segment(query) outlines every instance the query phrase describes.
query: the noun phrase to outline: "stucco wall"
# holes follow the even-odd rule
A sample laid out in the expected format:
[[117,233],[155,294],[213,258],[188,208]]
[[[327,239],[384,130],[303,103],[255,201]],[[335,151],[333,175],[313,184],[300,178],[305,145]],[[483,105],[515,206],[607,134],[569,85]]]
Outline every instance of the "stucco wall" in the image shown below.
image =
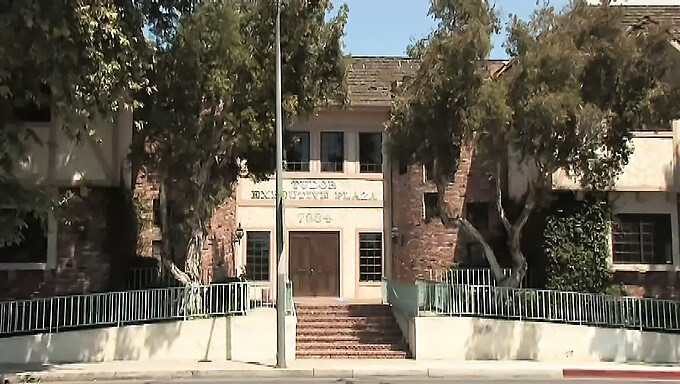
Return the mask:
[[[285,172],[283,186],[285,205],[285,234],[284,258],[287,258],[289,235],[291,231],[323,231],[340,232],[340,297],[355,299],[379,299],[381,295],[380,283],[359,282],[359,232],[383,232],[383,172],[361,173],[359,167],[359,132],[382,132],[387,115],[384,110],[349,110],[335,111],[331,110],[320,113],[305,121],[299,121],[291,127],[291,131],[301,130],[310,132],[310,172]],[[245,231],[270,231],[270,283],[275,285],[275,258],[274,235],[275,221],[274,198],[275,184],[273,179],[257,183],[245,178],[239,181],[236,192],[236,220]],[[344,131],[344,172],[320,172],[320,133],[324,131]],[[235,265],[241,269],[246,263],[246,237],[236,246]]]
[[[229,359],[238,361],[270,363],[275,359],[276,343],[275,309],[256,309],[246,316],[193,320],[141,325],[95,329],[15,337],[0,339],[0,364],[95,362],[120,360],[137,361],[177,360],[182,359],[222,361]],[[289,359],[294,358],[295,348],[295,329],[296,319],[290,315],[286,320],[287,330],[287,355]]]
[[[634,149],[629,161],[616,181],[614,190],[621,191],[667,191],[676,190],[677,186],[675,179],[676,166],[675,161],[675,149],[676,145],[672,131],[666,132],[636,132],[632,140],[632,145]],[[557,171],[553,178],[553,188],[558,189],[579,189],[578,185],[562,171]]]
[[529,360],[555,362],[627,362],[672,363],[680,362],[680,335],[560,324],[468,318],[436,317],[418,317],[413,320],[414,343],[410,346],[416,359],[423,360]]
[[75,124],[70,127],[71,131],[83,130],[81,140],[76,140],[61,128],[62,121],[55,119],[48,123],[28,123],[28,127],[34,131],[41,143],[31,142],[25,158],[19,165],[17,171],[22,178],[43,182],[48,179],[60,185],[78,185],[82,183],[100,185],[119,185],[121,175],[126,178],[125,183],[129,184],[129,167],[126,159],[132,139],[132,113],[128,111],[121,111],[112,122],[100,120],[90,122],[86,129]]

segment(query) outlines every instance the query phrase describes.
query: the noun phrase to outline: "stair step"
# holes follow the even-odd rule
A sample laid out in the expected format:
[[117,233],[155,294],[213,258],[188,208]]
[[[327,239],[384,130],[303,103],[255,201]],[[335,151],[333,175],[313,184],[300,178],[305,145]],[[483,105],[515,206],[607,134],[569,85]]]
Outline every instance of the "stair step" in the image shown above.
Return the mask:
[[404,351],[380,351],[376,350],[366,351],[331,350],[306,350],[304,351],[296,351],[296,359],[308,359],[312,358],[321,359],[325,358],[332,359],[342,358],[343,359],[359,359],[363,358],[368,359],[405,359],[409,357],[408,353]]
[[298,315],[305,314],[327,314],[331,315],[344,314],[355,316],[380,315],[382,314],[387,315],[392,315],[391,307],[387,306],[351,306],[347,305],[343,306],[298,306],[296,308],[296,312]]
[[357,324],[389,324],[387,325],[395,324],[395,320],[393,318],[384,316],[378,317],[298,317],[297,322],[302,325],[311,324],[309,325],[326,324],[330,324],[334,326],[339,326]]
[[397,333],[385,334],[378,334],[376,333],[367,335],[354,333],[348,334],[315,334],[298,334],[296,337],[296,343],[317,342],[325,342],[329,343],[336,342],[358,342],[377,343],[402,342],[402,335]]
[[321,350],[338,351],[336,350],[357,351],[406,351],[408,348],[404,342],[382,344],[380,343],[359,343],[337,342],[332,343],[316,342],[310,342],[308,343],[296,343],[296,350],[301,351],[310,350],[314,351]]
[[404,359],[409,357],[408,346],[404,340],[390,307],[386,305],[311,305],[311,306],[296,306],[297,319],[296,352],[296,358],[331,358]]
[[396,325],[381,323],[368,324],[362,323],[330,323],[319,322],[315,323],[298,323],[297,326],[299,330],[317,329],[329,329],[353,331],[365,331],[382,332],[393,329],[398,329]]
[[313,328],[299,329],[297,331],[297,336],[306,337],[348,337],[367,338],[374,337],[377,335],[381,337],[393,337],[402,338],[402,333],[397,329],[371,330],[341,329],[325,328]]

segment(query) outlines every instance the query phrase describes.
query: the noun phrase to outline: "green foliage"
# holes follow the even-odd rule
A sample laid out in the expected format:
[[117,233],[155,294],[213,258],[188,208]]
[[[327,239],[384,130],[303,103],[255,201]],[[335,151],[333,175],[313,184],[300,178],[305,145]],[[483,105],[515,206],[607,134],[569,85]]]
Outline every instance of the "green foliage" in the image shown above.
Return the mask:
[[492,145],[508,145],[515,149],[518,160],[527,162],[537,170],[538,185],[559,169],[563,169],[584,187],[599,190],[609,187],[627,163],[632,150],[630,143],[632,130],[640,129],[644,124],[656,127],[669,126],[671,120],[678,116],[677,104],[680,99],[680,91],[664,81],[672,64],[667,53],[673,50],[668,41],[669,37],[663,26],[650,24],[645,30],[630,32],[620,26],[624,24],[621,7],[591,6],[580,0],[574,2],[562,13],[556,13],[549,7],[536,12],[529,23],[514,18],[506,47],[513,59],[511,67],[502,78],[508,89],[508,105],[513,109],[513,118],[501,134],[492,133],[486,137]]
[[547,217],[542,242],[548,265],[546,287],[553,290],[598,293],[604,293],[610,289],[612,282],[612,274],[609,267],[610,253],[610,234],[611,226],[608,209],[605,203],[594,199],[579,201],[569,199],[558,201],[552,208],[552,213]]
[[505,105],[503,88],[495,85],[489,78],[485,60],[492,49],[491,34],[498,30],[498,18],[486,0],[437,0],[432,2],[430,13],[439,23],[439,27],[426,38],[409,48],[410,55],[421,60],[421,65],[413,78],[406,79],[393,106],[388,127],[388,144],[392,154],[405,164],[419,163],[426,164],[436,160],[443,175],[452,175],[456,172],[461,147],[472,138],[472,134],[486,128],[499,129],[510,113]]
[[57,208],[55,193],[37,185],[35,180],[18,179],[16,172],[31,146],[43,145],[32,130],[22,122],[19,111],[37,107],[51,109],[52,116],[59,116],[64,130],[76,140],[88,129],[77,123],[94,116],[110,117],[114,111],[133,107],[135,103],[130,94],[147,86],[146,75],[150,46],[143,34],[145,24],[161,32],[171,25],[177,11],[192,8],[192,0],[142,0],[56,1],[28,0],[16,1],[0,0],[0,109],[0,233],[0,246],[20,242],[26,214],[37,215],[44,223],[48,214]]
[[[160,177],[173,210],[173,221],[168,223],[169,238],[176,239],[175,249],[183,249],[188,243],[205,235],[213,210],[229,196],[235,183],[245,169],[255,179],[264,179],[275,169],[275,29],[276,7],[268,0],[240,0],[236,1],[203,1],[191,12],[180,16],[175,33],[166,35],[166,40],[156,42],[155,67],[150,77],[155,90],[145,97],[145,106],[138,116],[140,124],[133,150],[135,159]],[[296,116],[305,117],[331,102],[343,104],[346,97],[345,84],[345,61],[340,47],[348,10],[344,6],[334,18],[327,20],[325,16],[331,7],[331,0],[308,2],[283,2],[281,14],[282,36],[283,111],[285,128]]]

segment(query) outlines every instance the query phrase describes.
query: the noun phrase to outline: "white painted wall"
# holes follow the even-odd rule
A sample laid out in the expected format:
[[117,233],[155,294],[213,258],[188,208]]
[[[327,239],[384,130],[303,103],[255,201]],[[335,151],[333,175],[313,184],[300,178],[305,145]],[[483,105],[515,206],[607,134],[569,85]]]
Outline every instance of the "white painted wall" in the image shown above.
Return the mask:
[[[312,117],[308,120],[298,122],[289,130],[310,131],[310,172],[284,172],[283,190],[286,195],[284,261],[286,258],[290,231],[323,231],[340,232],[340,296],[349,299],[362,299],[379,300],[381,296],[381,283],[359,282],[359,232],[383,232],[383,205],[384,189],[382,172],[370,173],[361,173],[359,167],[359,132],[382,132],[388,114],[383,110],[368,111],[364,110],[329,110]],[[275,188],[274,179],[257,183],[245,178],[239,181],[237,189],[237,220],[245,231],[270,231],[270,285],[275,285],[275,254],[274,243],[275,213],[273,195]],[[322,131],[344,131],[345,164],[343,172],[320,172],[320,135]],[[246,237],[238,247],[235,258],[237,267],[246,266]],[[385,238],[383,238],[383,261],[385,254]]]
[[[677,145],[675,141],[673,132],[636,132],[632,140],[633,152],[621,175],[617,179],[613,190],[618,191],[638,191],[642,192],[659,191],[672,191],[677,190],[676,175],[676,156],[675,149]],[[553,189],[559,189],[577,190],[581,188],[564,171],[560,170],[553,175]]]
[[[79,185],[84,184],[105,185],[119,185],[121,173],[125,182],[129,186],[129,168],[127,157],[132,139],[132,130],[133,120],[131,111],[120,111],[113,121],[98,120],[91,122],[83,134],[83,138],[79,141],[68,135],[62,128],[62,121],[55,119],[48,123],[28,123],[28,127],[39,137],[40,143],[31,142],[25,158],[20,162],[16,171],[20,177],[40,183],[50,180],[51,183],[59,185]],[[74,132],[79,128],[75,125],[71,127]]]
[[[275,359],[276,342],[275,309],[266,308],[254,310],[246,316],[216,318],[96,329],[13,337],[0,339],[0,364],[55,363],[99,362],[119,360],[128,361],[156,361],[186,359],[219,361],[230,360],[265,363],[270,363]],[[287,355],[289,359],[294,359],[296,318],[289,315],[286,319],[287,333]]]
[[676,363],[680,362],[680,335],[560,324],[469,318],[441,317],[418,317],[409,319],[412,328],[408,331],[414,335],[409,339],[412,352],[417,360],[528,360],[565,363],[572,362],[623,362]]

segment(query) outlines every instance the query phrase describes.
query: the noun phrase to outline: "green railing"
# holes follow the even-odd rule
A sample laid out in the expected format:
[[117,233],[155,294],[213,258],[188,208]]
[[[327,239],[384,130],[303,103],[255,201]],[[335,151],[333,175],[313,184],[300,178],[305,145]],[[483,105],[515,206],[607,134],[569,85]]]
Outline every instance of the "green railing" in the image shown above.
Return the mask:
[[680,331],[680,302],[676,301],[582,293],[527,289],[517,289],[487,286],[458,285],[420,281],[410,284],[386,281],[386,300],[396,309],[410,316],[460,316],[553,322],[604,327],[614,327],[654,331],[675,332]]
[[0,337],[34,333],[55,332],[63,330],[104,326],[118,326],[168,320],[244,314],[252,308],[274,306],[270,287],[254,285],[246,282],[188,287],[175,287],[52,297],[0,302]]

